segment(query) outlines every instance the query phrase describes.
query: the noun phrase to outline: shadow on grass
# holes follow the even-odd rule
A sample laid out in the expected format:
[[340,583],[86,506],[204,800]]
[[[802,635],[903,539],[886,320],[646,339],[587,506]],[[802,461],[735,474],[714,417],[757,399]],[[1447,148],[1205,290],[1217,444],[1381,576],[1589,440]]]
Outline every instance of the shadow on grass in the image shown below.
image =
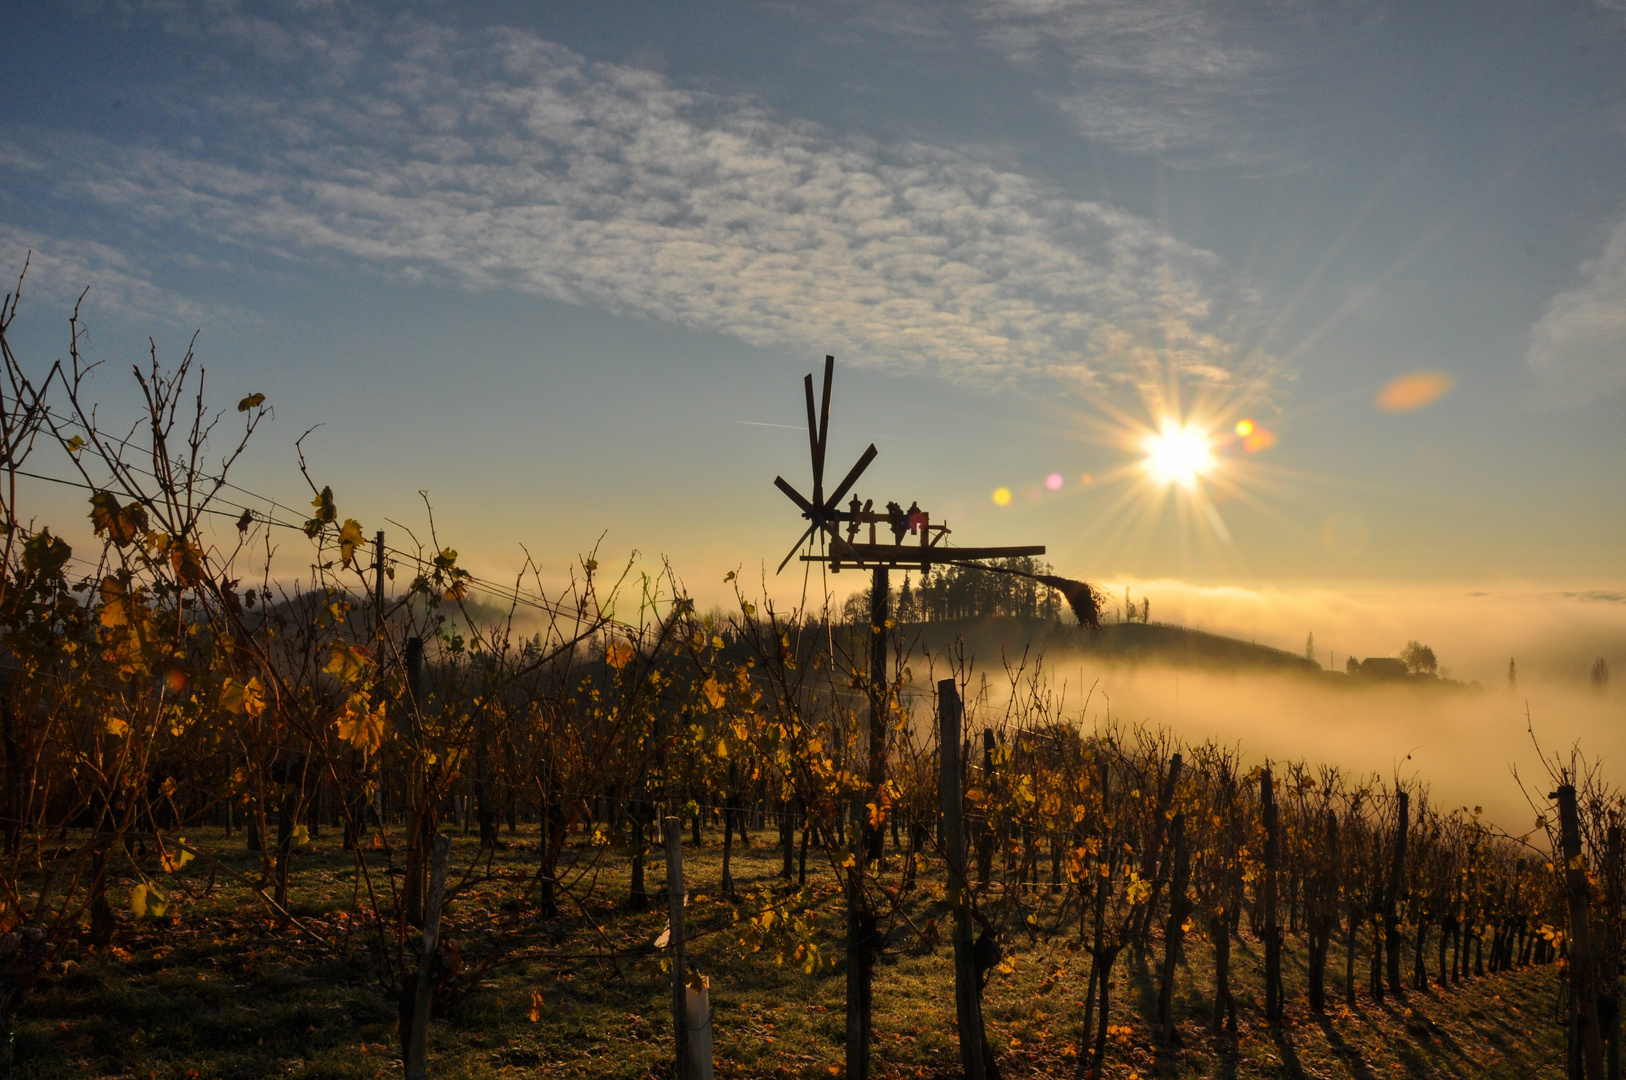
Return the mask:
[[1295,1080],[1302,1080],[1306,1075],[1289,1031],[1279,1024],[1272,1024],[1269,1028],[1270,1039],[1276,1046],[1281,1057],[1283,1070],[1286,1076]]
[[1349,1046],[1326,1014],[1320,1014],[1315,1019],[1329,1045],[1336,1054],[1347,1063],[1353,1075],[1359,1080],[1378,1080],[1376,1073],[1359,1053]]

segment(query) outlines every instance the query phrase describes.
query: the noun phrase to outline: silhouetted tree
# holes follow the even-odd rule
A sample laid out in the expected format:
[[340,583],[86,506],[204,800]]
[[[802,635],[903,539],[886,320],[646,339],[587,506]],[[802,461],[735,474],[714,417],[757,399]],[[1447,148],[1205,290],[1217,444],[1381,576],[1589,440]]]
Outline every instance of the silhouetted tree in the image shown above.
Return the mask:
[[1415,674],[1436,674],[1438,667],[1438,661],[1432,648],[1415,640],[1410,640],[1401,652],[1400,658],[1405,664],[1408,670]]

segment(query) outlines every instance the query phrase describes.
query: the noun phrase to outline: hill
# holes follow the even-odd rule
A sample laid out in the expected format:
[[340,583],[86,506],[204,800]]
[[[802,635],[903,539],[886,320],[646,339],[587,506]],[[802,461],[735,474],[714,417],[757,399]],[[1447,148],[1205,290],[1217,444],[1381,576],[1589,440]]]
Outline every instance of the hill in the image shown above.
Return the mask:
[[1004,616],[935,621],[904,626],[904,641],[916,641],[935,652],[945,648],[959,638],[981,663],[996,662],[1002,655],[1014,659],[1024,652],[1081,654],[1110,663],[1143,663],[1218,670],[1267,670],[1321,674],[1322,668],[1300,655],[1272,647],[1178,625],[1153,622],[1108,624],[1094,631],[1081,630],[1077,625],[1049,619]]

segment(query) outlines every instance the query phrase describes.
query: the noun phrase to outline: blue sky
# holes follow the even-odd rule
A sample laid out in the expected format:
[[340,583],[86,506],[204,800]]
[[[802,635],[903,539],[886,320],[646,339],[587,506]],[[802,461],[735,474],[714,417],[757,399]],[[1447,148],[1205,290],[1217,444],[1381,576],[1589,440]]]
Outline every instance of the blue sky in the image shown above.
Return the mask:
[[[178,357],[193,329],[221,405],[263,390],[277,409],[240,476],[246,487],[298,505],[293,443],[303,431],[313,472],[370,531],[387,518],[421,530],[426,489],[442,535],[483,575],[506,576],[525,547],[554,569],[604,536],[605,553],[667,554],[697,595],[719,595],[725,570],[775,565],[800,528],[773,475],[808,485],[799,379],[829,352],[838,356],[830,467],[841,470],[872,439],[881,451],[859,494],[932,508],[962,543],[1048,543],[1057,569],[1080,577],[1255,584],[1287,581],[1616,584],[1626,532],[1626,63],[1626,8],[1605,3],[1198,3],[1009,0],[979,4],[96,4],[16,6],[0,140],[0,262],[11,275],[35,252],[18,340],[34,363],[62,355],[66,312],[82,286],[103,400],[129,403],[121,373],[153,336],[162,355]],[[1157,422],[1175,399],[1222,435],[1220,471],[1199,494],[1148,491],[1124,426]],[[1389,380],[1417,371],[1446,372],[1453,389],[1428,407],[1387,413],[1373,403]],[[1244,417],[1271,431],[1275,445],[1249,453],[1227,434]],[[42,489],[49,517],[77,508]]]

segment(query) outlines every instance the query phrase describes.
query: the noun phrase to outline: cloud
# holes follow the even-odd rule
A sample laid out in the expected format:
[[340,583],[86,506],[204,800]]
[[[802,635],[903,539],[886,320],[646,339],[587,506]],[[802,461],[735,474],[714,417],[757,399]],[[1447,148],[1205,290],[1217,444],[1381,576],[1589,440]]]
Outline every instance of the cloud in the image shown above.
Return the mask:
[[1616,393],[1626,382],[1626,219],[1614,226],[1600,255],[1578,267],[1583,282],[1576,288],[1554,297],[1543,316],[1532,326],[1527,360],[1549,400],[1562,403],[1577,403]]
[[[1258,108],[1275,100],[1279,64],[1267,44],[1270,32],[1289,20],[1290,6],[1272,7],[1268,26],[1238,18],[1246,10],[1195,0],[990,0],[974,9],[985,39],[1011,59],[1026,66],[1060,68],[1065,89],[1053,95],[1054,102],[1072,118],[1082,135],[1137,153],[1203,152],[1233,159],[1256,159],[1269,154],[1255,143]],[[1242,122],[1251,111],[1254,123]]]
[[148,270],[118,248],[94,241],[63,237],[0,225],[0,274],[4,274],[4,293],[15,293],[26,263],[26,276],[22,282],[23,310],[48,309],[54,311],[71,309],[84,293],[84,311],[97,311],[196,326],[209,316],[205,309],[183,297],[153,283]]
[[[255,92],[237,84],[208,104],[223,133],[201,150],[173,138],[128,142],[14,130],[11,151],[0,145],[0,169],[50,176],[53,195],[96,203],[156,231],[190,230],[201,237],[301,261],[364,265],[401,278],[525,292],[727,333],[756,345],[832,352],[851,362],[925,368],[975,382],[1047,374],[1097,384],[1136,379],[1151,359],[1201,384],[1240,380],[1235,348],[1258,303],[1219,260],[1110,205],[1067,198],[1041,182],[963,153],[918,143],[879,145],[771,114],[751,102],[690,91],[646,70],[595,62],[520,30],[463,31],[415,19],[299,32],[234,16],[202,28],[228,41],[249,43],[280,65],[279,85]],[[46,164],[28,171],[15,165],[24,155]]]

